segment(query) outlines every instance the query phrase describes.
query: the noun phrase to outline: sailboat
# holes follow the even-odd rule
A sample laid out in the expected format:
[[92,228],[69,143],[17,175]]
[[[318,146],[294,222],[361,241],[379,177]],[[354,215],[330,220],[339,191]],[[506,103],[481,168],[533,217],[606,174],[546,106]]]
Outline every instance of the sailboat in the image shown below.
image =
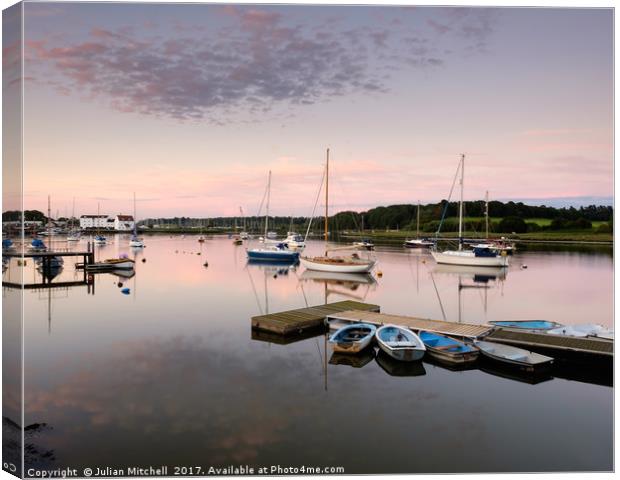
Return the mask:
[[462,226],[463,224],[463,201],[464,169],[465,155],[462,154],[459,165],[460,175],[460,192],[459,215],[459,232],[458,230],[459,243],[458,250],[448,250],[441,252],[434,250],[431,253],[436,262],[440,264],[477,266],[494,267],[504,267],[508,266],[508,261],[507,257],[487,247],[475,247],[471,250],[463,250]]
[[[246,250],[249,261],[269,261],[294,262],[298,260],[299,256],[299,252],[289,250],[285,248],[284,244],[278,243],[271,246],[266,245],[261,248],[255,248]],[[269,218],[270,194],[271,184],[271,171],[269,171],[267,191],[267,197],[264,234],[265,242],[266,242],[269,232],[268,228]]]
[[249,235],[246,229],[246,218],[242,207],[239,207],[241,216],[242,216],[243,220],[243,229],[241,233],[239,235],[242,240],[246,240],[249,239]]
[[100,206],[98,202],[97,219],[97,223],[98,225],[97,230],[97,234],[94,238],[93,243],[96,245],[105,245],[107,242],[106,238],[100,234],[99,228],[100,216]]
[[507,254],[512,255],[515,249],[515,245],[506,241],[505,237],[501,237],[500,241],[489,241],[489,209],[488,190],[485,197],[485,223],[486,227],[485,242],[483,243],[475,244],[474,247],[486,247],[499,253],[504,252]]
[[[325,217],[324,230],[325,252],[324,256],[306,257],[301,257],[300,261],[306,269],[327,272],[356,273],[369,273],[374,267],[376,262],[373,260],[366,260],[361,258],[356,254],[345,256],[337,256],[331,257],[328,255],[330,250],[328,247],[329,191],[329,149],[327,149],[327,154],[325,176]],[[352,249],[350,245],[339,249]]]
[[420,232],[419,228],[420,224],[420,203],[418,200],[417,211],[417,217],[416,238],[414,239],[404,241],[404,246],[408,248],[430,248],[435,246],[435,242],[432,241],[425,238],[420,238]]
[[[52,256],[45,259],[44,261],[43,257],[35,257],[35,261],[37,264],[39,269],[47,271],[53,269],[60,269],[64,263],[64,259],[60,256]],[[53,251],[52,242],[53,230],[51,216],[51,200],[49,194],[48,197],[47,222],[47,232],[49,239],[50,250]],[[58,272],[56,272],[55,277]]]
[[145,245],[142,239],[138,237],[137,232],[137,228],[136,205],[136,200],[135,191],[134,194],[134,213],[133,217],[134,223],[134,229],[133,234],[130,240],[129,245],[132,247],[141,248],[145,246]]
[[65,239],[69,242],[79,241],[80,239],[80,232],[76,229],[75,228],[73,224],[75,217],[75,198],[73,198],[72,216],[71,220],[72,226],[71,224],[72,228]]

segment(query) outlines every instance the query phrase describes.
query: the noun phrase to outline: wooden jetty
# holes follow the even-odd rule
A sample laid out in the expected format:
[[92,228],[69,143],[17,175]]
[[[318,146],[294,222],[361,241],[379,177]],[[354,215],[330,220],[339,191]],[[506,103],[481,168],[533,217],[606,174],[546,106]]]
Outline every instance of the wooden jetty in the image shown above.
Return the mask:
[[[415,331],[424,330],[455,337],[470,339],[483,338],[489,341],[508,344],[534,351],[540,351],[556,356],[582,356],[604,360],[613,358],[614,341],[589,337],[581,338],[529,332],[497,327],[490,325],[479,325],[442,321],[409,316],[380,313],[380,306],[353,301],[344,301],[322,305],[252,317],[252,329],[270,333],[269,338],[259,338],[272,342],[275,335],[285,336],[295,334],[300,335],[309,330],[320,328],[328,322],[340,324],[363,322],[376,325],[393,324],[407,327]],[[287,339],[277,343],[291,343]]]
[[576,337],[519,331],[515,329],[497,328],[492,331],[484,340],[512,345],[518,347],[529,349],[540,350],[554,354],[570,353],[613,358],[614,341],[592,337]]
[[89,241],[87,251],[73,251],[66,249],[59,249],[52,251],[26,251],[2,252],[3,257],[23,259],[26,258],[41,258],[44,263],[53,257],[83,257],[83,263],[94,263],[94,253]]
[[351,310],[328,315],[327,320],[348,323],[355,323],[359,322],[370,323],[379,326],[386,324],[393,324],[407,327],[415,331],[423,330],[448,335],[473,339],[483,336],[491,331],[493,327],[486,325],[477,325],[434,320],[408,316],[386,314],[369,311],[363,311]]
[[328,316],[341,312],[354,310],[357,311],[371,311],[378,312],[381,308],[377,305],[348,300],[328,304],[257,316],[252,317],[251,322],[254,329],[285,335],[300,333],[309,329],[323,327]]

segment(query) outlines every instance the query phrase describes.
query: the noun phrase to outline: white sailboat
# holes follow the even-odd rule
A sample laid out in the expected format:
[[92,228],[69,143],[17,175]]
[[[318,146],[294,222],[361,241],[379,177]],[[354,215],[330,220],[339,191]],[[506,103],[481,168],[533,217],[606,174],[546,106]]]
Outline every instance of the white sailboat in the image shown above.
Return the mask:
[[[327,155],[325,175],[325,220],[324,229],[325,253],[323,256],[307,257],[301,257],[300,261],[306,269],[327,272],[358,273],[369,273],[374,267],[376,262],[373,260],[366,260],[355,254],[347,256],[328,256],[330,251],[339,250],[328,248],[328,224],[329,212],[328,208],[329,200],[329,149],[327,149]],[[343,249],[351,249],[351,246],[347,246]]]
[[72,210],[71,227],[72,227],[70,231],[67,236],[66,240],[69,242],[73,242],[81,240],[80,239],[80,231],[76,230],[74,225],[73,224],[75,217],[75,198],[73,198]]
[[425,238],[420,238],[419,232],[420,218],[420,203],[418,200],[417,211],[417,218],[416,239],[410,239],[404,241],[404,246],[408,248],[430,248],[435,246],[435,242],[432,241]]
[[97,219],[97,235],[94,237],[93,242],[96,245],[104,245],[108,242],[107,241],[106,237],[100,234],[99,226],[100,218],[100,206],[98,202]]
[[142,238],[139,238],[137,234],[137,228],[136,205],[136,200],[135,191],[133,197],[134,203],[134,213],[133,217],[134,223],[134,229],[133,234],[130,240],[129,244],[131,247],[140,248],[145,247],[145,245]]
[[462,232],[463,218],[463,199],[464,177],[464,168],[465,156],[461,154],[461,160],[459,165],[460,173],[460,192],[459,215],[459,245],[458,250],[448,250],[441,252],[433,250],[431,253],[436,262],[440,264],[477,266],[498,267],[504,267],[508,266],[508,261],[507,257],[487,247],[474,247],[473,250],[463,250]]

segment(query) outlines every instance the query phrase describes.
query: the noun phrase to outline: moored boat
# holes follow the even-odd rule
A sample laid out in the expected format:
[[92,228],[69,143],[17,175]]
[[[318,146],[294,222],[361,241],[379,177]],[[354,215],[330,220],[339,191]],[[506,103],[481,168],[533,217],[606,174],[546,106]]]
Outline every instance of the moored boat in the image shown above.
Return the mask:
[[376,328],[373,324],[360,323],[356,323],[341,328],[332,335],[329,339],[329,343],[333,346],[334,352],[345,353],[357,353],[369,346],[373,340],[376,332]]
[[364,260],[356,253],[347,256],[333,257],[329,256],[329,251],[349,249],[353,247],[349,246],[329,249],[328,245],[329,229],[328,221],[329,217],[329,148],[327,152],[324,180],[325,178],[325,201],[324,232],[325,254],[321,256],[307,257],[301,257],[300,261],[306,269],[327,272],[358,273],[369,273],[374,267],[377,261],[370,259]]
[[563,327],[563,325],[556,322],[544,320],[512,320],[510,321],[489,321],[488,323],[495,326],[505,328],[512,328],[530,330],[545,331],[559,327]]
[[357,242],[353,242],[353,245],[358,248],[363,249],[369,250],[373,250],[375,246],[373,242],[371,240],[367,239],[361,239],[363,240]]
[[601,325],[595,324],[579,324],[577,325],[564,325],[547,331],[548,334],[555,335],[559,335],[575,337],[595,337],[610,340],[614,340],[614,332]]
[[474,343],[480,350],[483,355],[489,358],[507,365],[514,366],[527,371],[532,371],[550,366],[553,362],[553,358],[543,355],[515,347],[498,343],[476,340]]
[[299,260],[299,252],[289,250],[285,248],[277,246],[271,247],[248,249],[247,254],[249,260],[258,261],[286,262],[290,263]]
[[394,325],[384,325],[377,330],[375,335],[380,349],[394,359],[402,361],[413,361],[420,360],[425,354],[426,348],[420,338],[410,330],[406,328]]
[[431,248],[435,246],[435,242],[425,238],[420,238],[422,239],[414,239],[406,240],[403,245],[407,248]]
[[93,243],[96,245],[105,245],[107,242],[107,238],[101,235],[96,235],[93,240]]
[[471,363],[477,360],[480,351],[474,346],[447,336],[432,332],[422,331],[417,334],[424,344],[429,355],[441,361],[453,364],[460,364]]
[[106,259],[101,262],[96,263],[95,265],[109,266],[110,268],[117,269],[133,269],[134,267],[135,261],[131,259],[127,258],[113,258],[111,259]]
[[[492,267],[508,267],[508,259],[504,251],[501,254],[485,245],[479,247],[475,247],[471,250],[463,250],[463,208],[465,155],[461,155],[461,159],[457,171],[460,175],[460,190],[459,213],[458,240],[459,238],[458,250],[448,250],[441,252],[433,250],[431,253],[436,262],[441,264]],[[441,227],[441,222],[437,232],[437,236]]]

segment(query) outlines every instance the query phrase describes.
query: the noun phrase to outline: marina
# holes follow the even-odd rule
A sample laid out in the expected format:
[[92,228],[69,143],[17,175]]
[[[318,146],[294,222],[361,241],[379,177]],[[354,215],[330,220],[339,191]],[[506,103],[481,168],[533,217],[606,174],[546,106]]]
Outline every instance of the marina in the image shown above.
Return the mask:
[[[53,450],[65,461],[77,465],[95,460],[89,449],[97,437],[114,434],[115,441],[107,444],[103,460],[128,465],[135,461],[127,446],[141,437],[141,454],[173,461],[179,455],[142,436],[141,423],[149,423],[169,430],[179,416],[160,416],[151,411],[131,412],[103,391],[119,397],[129,395],[137,404],[184,411],[185,425],[199,425],[201,430],[218,431],[219,420],[203,415],[205,394],[220,417],[233,424],[235,445],[249,445],[244,424],[269,436],[267,442],[243,451],[251,465],[255,447],[266,462],[277,459],[273,447],[295,458],[298,446],[290,441],[293,430],[304,436],[323,435],[352,403],[358,415],[386,414],[390,410],[428,429],[456,422],[464,415],[475,415],[484,432],[476,443],[494,444],[497,462],[519,469],[513,453],[528,454],[528,448],[510,442],[497,448],[499,431],[490,427],[502,417],[497,405],[509,405],[519,420],[520,435],[536,435],[542,443],[556,445],[542,468],[564,459],[563,451],[571,435],[563,422],[576,409],[597,403],[596,430],[587,430],[578,443],[582,449],[603,440],[608,432],[607,413],[611,398],[610,344],[598,339],[531,336],[532,332],[495,328],[491,320],[545,318],[564,325],[579,324],[582,315],[567,307],[566,297],[582,296],[593,323],[606,324],[605,290],[588,290],[587,285],[603,283],[612,270],[608,250],[591,247],[560,251],[519,249],[505,271],[436,265],[427,250],[376,244],[377,273],[370,275],[312,271],[296,263],[249,262],[244,245],[234,245],[227,236],[175,235],[143,235],[147,248],[130,248],[131,233],[109,236],[107,244],[95,248],[97,259],[128,257],[134,261],[134,270],[90,272],[75,269],[87,248],[87,239],[68,243],[63,270],[50,282],[58,288],[23,290],[30,320],[23,326],[31,355],[28,360],[29,404],[67,389],[80,392],[67,407],[48,405],[30,413],[26,421],[77,428],[85,417],[105,416],[102,424],[92,424],[64,445],[59,431],[41,436],[42,445]],[[539,352],[556,360],[547,372],[527,372],[481,357],[464,364],[445,362],[426,352],[420,361],[402,362],[370,345],[357,354],[335,352],[327,339],[335,331],[324,324],[327,318],[334,327],[360,322],[374,325],[397,324],[470,342],[479,336],[495,343],[525,339],[529,344],[510,344],[520,348],[536,348],[529,343],[567,342],[574,346],[599,345],[604,351],[577,363],[558,349]],[[31,262],[21,267],[13,257],[2,281],[13,282],[22,274],[28,283],[42,278]],[[551,419],[533,415],[524,405],[531,401],[555,406],[561,397],[567,404]],[[181,425],[179,444],[196,455],[201,431]],[[430,470],[444,468],[430,461],[430,445],[414,454],[415,467]],[[465,447],[455,461],[455,469],[467,469],[477,457],[477,449]],[[287,435],[275,438],[273,425],[292,402],[302,409],[291,413],[281,427]],[[230,459],[233,451],[218,443],[208,443],[207,454]],[[353,442],[353,425],[346,422],[333,441]],[[304,458],[320,462],[334,446],[327,449],[317,446]],[[306,254],[321,253],[324,243],[309,239]],[[382,437],[386,451],[399,452],[399,441]],[[92,286],[59,288],[67,281],[81,282],[85,274]],[[556,285],[559,297],[550,297],[535,285]],[[153,393],[171,388],[185,393],[172,399]],[[446,414],[458,389],[459,416]],[[390,466],[373,460],[364,468],[390,471]],[[5,283],[3,293],[9,305],[16,290]],[[591,450],[588,458],[605,462],[605,452]],[[367,433],[382,436],[383,429],[378,423]],[[49,376],[53,365],[62,365],[61,375]],[[385,427],[404,435],[402,426],[390,423]],[[453,437],[440,433],[438,440],[449,443]],[[406,455],[397,455],[404,466],[411,465]],[[344,461],[350,472],[360,467]],[[317,415],[326,417],[326,423],[316,423]],[[575,465],[588,466],[590,461],[574,461]],[[396,401],[389,391],[406,400]],[[520,300],[528,294],[529,304]],[[51,348],[60,341],[62,349]]]

